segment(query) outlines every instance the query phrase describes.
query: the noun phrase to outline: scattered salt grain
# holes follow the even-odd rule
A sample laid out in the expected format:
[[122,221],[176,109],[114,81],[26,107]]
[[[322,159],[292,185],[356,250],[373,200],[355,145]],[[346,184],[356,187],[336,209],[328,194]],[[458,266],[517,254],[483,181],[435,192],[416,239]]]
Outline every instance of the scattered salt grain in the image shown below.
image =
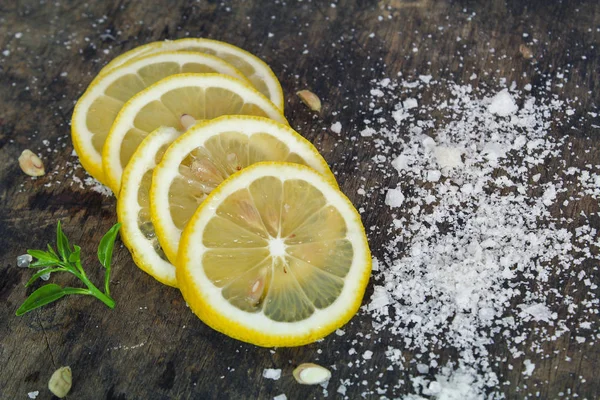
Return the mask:
[[548,307],[543,304],[539,303],[533,303],[531,304],[523,305],[519,305],[522,311],[521,314],[522,317],[527,319],[529,315],[534,321],[543,321],[548,322],[555,318],[552,313],[548,308]]
[[375,131],[373,128],[367,127],[360,132],[361,136],[365,137],[369,137],[374,135]]
[[340,134],[341,132],[342,126],[340,122],[336,122],[332,124],[330,128],[332,132],[337,133],[335,134]]
[[284,394],[280,394],[278,395],[273,397],[273,400],[287,400],[287,396]]
[[434,154],[438,165],[442,168],[455,168],[461,166],[462,164],[461,156],[462,152],[460,149],[456,148],[441,146],[437,146],[434,150]]
[[39,391],[33,391],[28,393],[28,397],[31,399],[36,399],[39,394]]
[[[595,284],[582,269],[583,258],[574,250],[573,242],[579,240],[578,251],[598,244],[597,234],[584,221],[579,234],[560,226],[564,222],[549,211],[561,193],[583,191],[597,201],[600,195],[598,174],[576,168],[561,173],[579,177],[576,188],[571,188],[559,171],[541,177],[535,168],[563,155],[566,139],[557,139],[551,134],[553,126],[566,126],[570,102],[554,97],[532,97],[530,90],[518,91],[514,83],[501,82],[498,88],[480,87],[432,78],[427,84],[421,80],[399,80],[373,81],[374,95],[367,101],[372,105],[364,116],[366,133],[361,145],[371,142],[379,151],[372,158],[375,168],[393,182],[389,187],[377,187],[388,206],[395,205],[392,212],[403,211],[378,232],[390,232],[373,269],[373,294],[364,310],[372,316],[375,334],[384,331],[389,338],[386,352],[387,370],[406,370],[405,350],[417,358],[417,376],[409,376],[414,394],[405,398],[421,399],[425,396],[452,399],[502,398],[504,377],[497,375],[493,366],[498,360],[489,355],[489,346],[501,340],[515,360],[530,352],[543,353],[545,344],[570,331],[569,318],[581,328],[573,340],[590,342],[595,324],[588,321],[597,310],[597,296],[592,290],[586,292],[587,306],[595,309],[593,313],[556,313],[560,306],[573,305],[571,295],[557,301],[548,282],[582,283],[590,288]],[[401,378],[395,388],[375,388],[387,397],[396,398],[406,383]],[[441,366],[436,351],[453,348],[458,354]],[[376,111],[392,104],[391,118],[380,118]],[[405,99],[423,99],[417,113]],[[345,393],[351,382],[343,382],[338,391]],[[365,360],[360,357],[348,366],[364,365]],[[534,364],[524,363],[524,371],[533,371]],[[596,259],[600,256],[587,251],[588,257]],[[354,347],[348,354],[356,354]]]
[[523,375],[530,377],[532,374],[535,368],[535,364],[533,363],[528,359],[527,359],[523,362],[525,369],[523,372]]
[[30,263],[32,262],[33,258],[30,254],[25,254],[17,256],[16,264],[17,262],[17,267],[21,268],[25,268],[29,267]]
[[277,369],[266,368],[263,372],[263,377],[267,379],[278,380],[280,379],[281,375],[281,369]]
[[421,363],[419,363],[416,365],[417,371],[421,374],[428,374],[429,372],[429,366],[425,364]]
[[402,104],[404,109],[407,110],[412,109],[418,107],[418,102],[416,99],[412,98],[407,98]]
[[10,50],[6,49],[8,50],[5,50],[2,52],[3,56],[8,57],[10,54]]
[[427,175],[426,180],[430,182],[436,182],[440,180],[441,176],[441,172],[437,170],[429,170],[431,171],[427,171]]
[[371,301],[368,306],[368,310],[370,311],[382,309],[390,304],[390,299],[387,291],[385,287],[379,286],[375,286],[374,291],[371,297]]
[[389,189],[387,192],[385,200],[385,204],[392,208],[400,207],[403,203],[405,198],[402,192],[401,188],[396,188],[394,189]]
[[15,35],[16,40],[17,39],[20,39],[23,35],[21,32],[17,32]]
[[369,350],[366,350],[363,354],[362,356],[364,358],[362,359],[369,360],[372,358],[373,352]]
[[502,117],[506,117],[517,112],[518,108],[513,98],[507,89],[503,89],[492,98],[488,109],[490,113],[495,114]]

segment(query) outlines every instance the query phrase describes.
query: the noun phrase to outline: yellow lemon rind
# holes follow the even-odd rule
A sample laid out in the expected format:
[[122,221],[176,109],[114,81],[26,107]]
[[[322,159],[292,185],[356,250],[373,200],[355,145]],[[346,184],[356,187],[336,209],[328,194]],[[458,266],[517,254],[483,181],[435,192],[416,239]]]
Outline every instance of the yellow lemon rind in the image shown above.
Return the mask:
[[178,135],[178,131],[172,128],[161,127],[154,131],[146,137],[133,156],[123,175],[123,187],[117,202],[117,218],[122,223],[121,232],[121,237],[125,245],[129,250],[136,266],[163,284],[173,287],[178,287],[175,272],[175,267],[157,255],[152,246],[143,235],[138,227],[137,218],[140,207],[137,199],[139,189],[143,176],[156,165],[156,154],[162,147],[171,143]]

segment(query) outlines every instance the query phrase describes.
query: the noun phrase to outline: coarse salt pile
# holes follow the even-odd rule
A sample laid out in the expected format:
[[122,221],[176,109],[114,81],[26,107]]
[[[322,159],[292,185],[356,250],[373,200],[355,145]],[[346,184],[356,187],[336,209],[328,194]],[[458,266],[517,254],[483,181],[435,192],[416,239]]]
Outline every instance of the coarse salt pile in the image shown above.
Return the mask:
[[[559,138],[551,134],[553,125],[566,127],[573,112],[569,104],[552,94],[540,99],[500,81],[500,89],[487,89],[429,79],[385,80],[374,83],[368,114],[361,135],[376,147],[378,154],[373,161],[388,182],[393,182],[385,191],[385,206],[393,217],[383,231],[371,235],[385,235],[388,239],[374,273],[374,292],[365,310],[372,314],[374,330],[391,332],[398,339],[389,345],[386,356],[393,369],[411,370],[412,399],[422,395],[450,399],[502,398],[503,377],[496,375],[494,366],[507,362],[522,365],[527,378],[534,372],[535,363],[519,359],[526,351],[543,352],[543,342],[574,331],[585,340],[596,341],[594,315],[598,313],[597,287],[588,277],[597,271],[599,242],[596,230],[588,224],[593,213],[582,213],[577,220],[561,216],[560,208],[587,196],[597,202],[600,195],[599,165],[563,169],[560,159],[569,145],[567,137]],[[494,343],[503,343],[510,351],[511,359],[491,357],[487,347]],[[576,305],[568,290],[557,290],[582,283],[590,289]],[[458,356],[445,365],[440,365],[435,351],[454,348]],[[403,359],[404,350],[418,355],[416,369]],[[592,308],[592,312],[578,312],[578,308]],[[550,173],[546,167],[551,164],[558,169]]]

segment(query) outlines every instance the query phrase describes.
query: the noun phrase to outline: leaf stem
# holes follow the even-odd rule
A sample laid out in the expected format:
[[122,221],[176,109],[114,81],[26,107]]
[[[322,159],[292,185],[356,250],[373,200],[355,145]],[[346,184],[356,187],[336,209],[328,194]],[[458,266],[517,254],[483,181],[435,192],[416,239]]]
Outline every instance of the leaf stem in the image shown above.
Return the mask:
[[82,281],[88,288],[90,293],[89,294],[95,297],[101,301],[110,308],[113,309],[115,306],[115,302],[110,295],[106,294],[101,291],[85,276],[80,276]]

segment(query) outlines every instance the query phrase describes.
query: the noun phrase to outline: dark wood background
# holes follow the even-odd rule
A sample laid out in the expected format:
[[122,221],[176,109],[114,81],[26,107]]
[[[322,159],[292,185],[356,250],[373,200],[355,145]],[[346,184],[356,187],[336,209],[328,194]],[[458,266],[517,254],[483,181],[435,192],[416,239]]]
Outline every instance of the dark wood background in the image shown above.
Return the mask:
[[[333,122],[340,121],[347,132],[360,130],[371,79],[395,75],[400,70],[405,76],[433,73],[436,77],[466,82],[473,72],[480,76],[473,84],[492,84],[502,77],[524,84],[543,85],[544,77],[566,67],[571,71],[570,80],[557,93],[578,101],[577,110],[582,116],[599,104],[600,3],[596,1],[498,0],[474,1],[340,1],[332,8],[329,1],[147,1],[119,0],[111,1],[0,1],[0,302],[0,399],[26,398],[28,392],[40,390],[39,400],[52,397],[45,388],[50,374],[60,365],[71,365],[74,377],[71,399],[270,398],[284,392],[290,399],[323,397],[323,388],[299,386],[290,375],[296,364],[309,361],[337,366],[328,389],[330,398],[340,398],[336,392],[340,379],[368,382],[348,387],[347,397],[358,398],[378,380],[391,388],[385,395],[391,399],[412,391],[408,371],[378,376],[387,366],[383,353],[390,338],[365,339],[360,348],[376,350],[365,373],[349,367],[348,349],[355,346],[346,340],[372,328],[368,315],[356,316],[345,329],[346,336],[331,335],[321,342],[299,348],[269,350],[234,341],[206,327],[187,309],[177,290],[161,285],[135,267],[127,250],[120,245],[115,252],[112,291],[118,307],[112,312],[93,298],[69,298],[18,318],[13,313],[30,291],[23,287],[32,272],[15,268],[15,258],[29,248],[40,248],[53,239],[56,222],[61,219],[71,240],[82,245],[91,275],[98,282],[101,275],[95,274],[95,247],[104,232],[116,221],[115,199],[72,184],[72,176],[85,177],[81,170],[73,172],[69,123],[74,103],[103,65],[118,54],[150,41],[202,36],[229,42],[258,55],[272,67],[282,84],[286,98],[286,116],[292,125],[316,144],[339,177],[340,185],[357,207],[383,203],[383,194],[367,200],[355,193],[361,183],[355,169],[372,184],[389,185],[389,180],[366,168],[376,152],[367,142],[357,146],[327,131]],[[524,381],[519,361],[511,371],[506,362],[493,365],[503,383],[499,389],[509,398],[535,397],[537,391],[540,398],[572,398],[572,392],[583,398],[599,398],[599,347],[576,343],[568,334],[545,346],[545,355],[525,354],[537,365],[532,377]],[[584,125],[579,131],[564,129],[555,134],[569,135],[581,157],[568,160],[571,166],[597,162],[600,148],[598,130],[586,131]],[[48,175],[32,180],[21,172],[16,159],[25,147],[43,153]],[[319,116],[310,113],[293,93],[307,87],[320,96],[325,105]],[[365,226],[387,226],[389,222],[384,210],[363,214]],[[534,59],[525,59],[519,53],[525,31],[539,40],[532,48]],[[385,236],[372,233],[370,243],[374,256],[381,256]],[[283,377],[276,381],[262,378],[263,368],[283,368]],[[492,358],[507,356],[507,348],[500,342],[490,349]],[[70,277],[55,276],[57,283],[72,282]],[[399,379],[406,379],[402,388],[391,390]],[[380,398],[371,391],[366,398]],[[452,359],[450,351],[441,359]]]

